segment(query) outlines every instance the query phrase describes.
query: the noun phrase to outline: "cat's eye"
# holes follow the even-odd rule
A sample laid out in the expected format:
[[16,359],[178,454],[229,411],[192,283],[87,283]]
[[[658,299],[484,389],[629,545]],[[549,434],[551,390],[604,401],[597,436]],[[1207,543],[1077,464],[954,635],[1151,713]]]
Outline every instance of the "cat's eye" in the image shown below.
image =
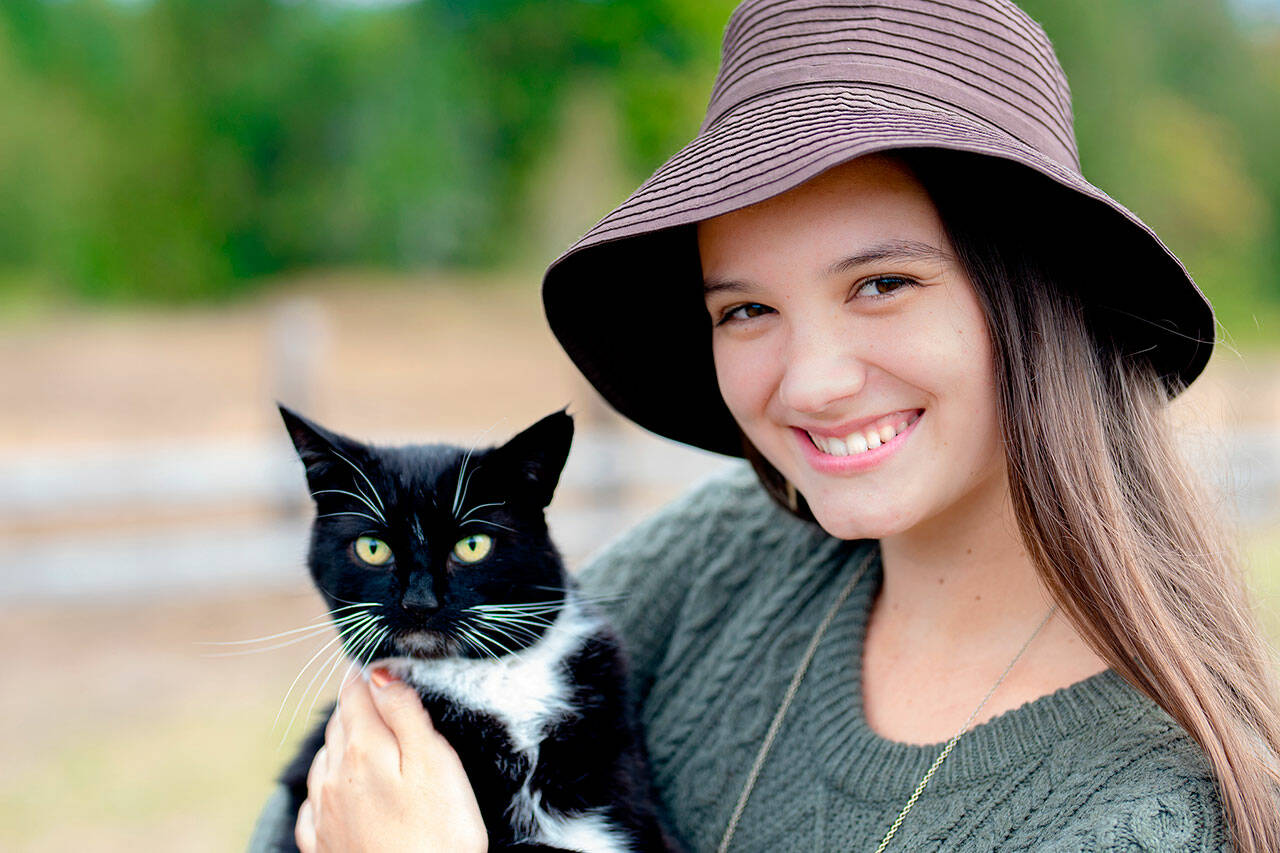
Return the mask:
[[355,541],[354,548],[356,555],[363,561],[371,565],[378,566],[384,565],[392,559],[392,552],[386,542],[378,538],[370,536],[361,536]]
[[462,563],[475,563],[485,558],[490,553],[492,546],[492,539],[487,534],[474,534],[458,541],[454,546],[453,555]]

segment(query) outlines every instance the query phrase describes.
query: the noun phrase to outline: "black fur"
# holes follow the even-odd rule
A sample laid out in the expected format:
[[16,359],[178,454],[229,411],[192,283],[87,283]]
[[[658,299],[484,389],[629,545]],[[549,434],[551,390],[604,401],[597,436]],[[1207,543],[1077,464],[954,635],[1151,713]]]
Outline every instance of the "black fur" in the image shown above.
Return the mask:
[[[379,658],[415,658],[430,667],[461,658],[476,660],[522,653],[539,642],[566,607],[590,608],[579,600],[546,529],[544,511],[555,490],[572,441],[573,419],[563,410],[546,417],[501,446],[473,451],[445,444],[376,447],[335,434],[280,405],[281,415],[302,461],[317,510],[307,560],[316,585],[336,615],[365,613],[352,603],[378,602],[367,611],[378,619],[339,624],[348,653],[364,665]],[[513,826],[510,806],[526,777],[545,807],[568,816],[597,810],[636,851],[678,850],[659,824],[641,733],[626,700],[626,668],[615,636],[598,618],[585,641],[566,657],[563,669],[569,689],[568,711],[546,722],[533,766],[529,754],[519,752],[502,720],[417,684],[433,723],[459,754],[477,797],[493,850],[556,850]],[[292,795],[292,816],[306,797],[306,776],[315,753],[323,743],[326,713],[280,778]],[[518,627],[476,620],[474,605],[530,605],[535,616]],[[490,537],[492,548],[483,560],[467,564],[452,553],[456,542],[476,533]],[[393,555],[384,565],[371,565],[359,556],[354,544],[361,536],[377,537]],[[276,841],[280,851],[296,851],[291,822]]]

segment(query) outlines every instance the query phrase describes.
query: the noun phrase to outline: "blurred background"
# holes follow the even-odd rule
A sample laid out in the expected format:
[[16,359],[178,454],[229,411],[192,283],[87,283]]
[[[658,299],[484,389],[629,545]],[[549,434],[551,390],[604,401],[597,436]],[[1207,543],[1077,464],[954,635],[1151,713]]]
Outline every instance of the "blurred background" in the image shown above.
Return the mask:
[[[339,432],[374,442],[500,442],[540,416],[569,403],[580,429],[550,523],[573,564],[725,460],[659,440],[617,420],[578,376],[546,329],[537,292],[543,267],[696,132],[714,76],[723,26],[734,3],[723,0],[347,0],[0,0],[0,646],[7,651],[0,697],[0,849],[29,850],[239,850],[317,692],[323,676],[299,699],[318,640],[236,657],[203,643],[246,640],[306,624],[323,611],[303,568],[311,510],[301,469],[274,406],[277,399]],[[1280,639],[1280,151],[1280,0],[1023,0],[1053,39],[1073,88],[1084,174],[1145,219],[1181,257],[1218,309],[1221,342],[1205,375],[1176,404],[1190,446],[1234,519],[1269,632]]]

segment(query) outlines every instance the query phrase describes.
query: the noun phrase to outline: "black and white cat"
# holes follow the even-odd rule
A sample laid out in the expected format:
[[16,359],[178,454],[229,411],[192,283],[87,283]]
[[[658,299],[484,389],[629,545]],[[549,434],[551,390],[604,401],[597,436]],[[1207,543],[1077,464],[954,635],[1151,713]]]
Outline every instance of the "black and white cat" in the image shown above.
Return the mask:
[[[368,445],[329,431],[280,405],[280,412],[302,462],[316,507],[308,561],[314,581],[330,607],[349,656],[359,664],[390,660],[390,669],[418,690],[437,730],[449,740],[465,765],[494,850],[655,851],[677,849],[659,824],[641,734],[626,701],[626,673],[617,640],[599,614],[576,591],[548,534],[544,516],[566,460],[573,433],[573,419],[563,410],[542,419],[501,446],[474,451],[443,444],[384,447]],[[306,796],[306,773],[325,736],[322,719],[280,779],[291,791],[293,816]],[[291,824],[278,840],[279,850],[295,850]]]

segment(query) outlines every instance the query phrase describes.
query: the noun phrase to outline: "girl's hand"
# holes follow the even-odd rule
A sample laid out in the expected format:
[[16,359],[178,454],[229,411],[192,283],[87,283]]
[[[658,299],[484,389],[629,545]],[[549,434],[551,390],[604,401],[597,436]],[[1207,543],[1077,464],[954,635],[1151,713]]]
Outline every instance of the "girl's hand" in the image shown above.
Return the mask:
[[487,835],[472,788],[455,750],[433,727],[417,693],[382,668],[371,671],[371,685],[358,675],[343,684],[338,704],[326,728],[324,745],[316,754],[307,778],[308,796],[299,810],[294,837],[302,853],[373,851],[487,851]]

